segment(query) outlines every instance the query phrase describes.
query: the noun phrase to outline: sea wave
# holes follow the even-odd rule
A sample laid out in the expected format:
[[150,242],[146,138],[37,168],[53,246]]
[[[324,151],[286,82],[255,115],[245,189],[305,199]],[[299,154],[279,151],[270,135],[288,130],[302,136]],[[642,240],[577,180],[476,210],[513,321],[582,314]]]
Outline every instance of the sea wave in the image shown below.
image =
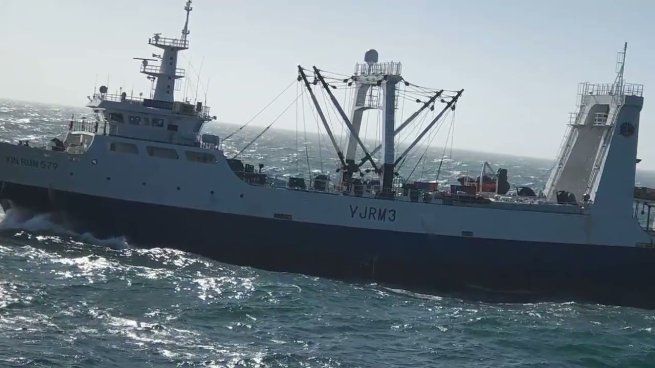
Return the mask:
[[29,210],[18,208],[12,208],[5,212],[0,213],[0,231],[26,230],[35,233],[51,233],[68,236],[73,240],[86,243],[118,249],[128,248],[129,246],[125,237],[98,238],[89,232],[78,233],[67,227],[64,222],[58,219],[58,215],[53,213],[37,213]]

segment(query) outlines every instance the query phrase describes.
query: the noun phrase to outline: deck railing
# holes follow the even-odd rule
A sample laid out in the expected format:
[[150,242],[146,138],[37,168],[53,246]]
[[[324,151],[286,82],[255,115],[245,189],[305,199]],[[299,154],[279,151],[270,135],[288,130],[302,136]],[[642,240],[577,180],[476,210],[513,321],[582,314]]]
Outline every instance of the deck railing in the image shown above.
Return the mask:
[[[163,74],[165,73],[161,71],[161,66],[157,64],[150,64],[146,65],[142,65],[141,67],[141,71],[142,73],[151,74]],[[175,78],[183,78],[185,75],[185,69],[180,68],[176,68],[175,71]]]
[[583,95],[622,95],[643,97],[643,84],[638,84],[626,83],[619,85],[612,83],[591,83],[585,82],[579,84],[578,94]]
[[377,75],[402,75],[402,64],[399,62],[383,62],[381,63],[375,63],[370,65],[367,63],[356,63],[354,74],[358,76]]
[[189,44],[188,40],[169,38],[162,37],[158,35],[156,35],[151,38],[148,41],[149,44],[155,46],[160,46],[180,48],[184,48],[184,49],[188,48]]
[[127,96],[127,94],[123,95],[121,94],[95,93],[92,98],[104,101],[121,102],[126,102],[136,104],[142,104],[144,99],[141,97]]
[[71,119],[68,124],[68,130],[72,132],[84,132],[97,134],[99,130],[103,129],[105,123],[98,121],[92,121],[85,119]]
[[634,212],[633,217],[637,220],[639,224],[644,230],[649,231],[654,231],[653,222],[655,214],[655,202],[635,199],[633,207]]

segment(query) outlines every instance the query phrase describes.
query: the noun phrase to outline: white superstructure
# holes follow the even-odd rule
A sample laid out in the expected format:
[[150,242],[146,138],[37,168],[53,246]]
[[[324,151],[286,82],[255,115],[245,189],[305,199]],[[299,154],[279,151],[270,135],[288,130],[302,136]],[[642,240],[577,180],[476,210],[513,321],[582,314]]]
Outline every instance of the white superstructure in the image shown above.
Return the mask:
[[178,67],[178,53],[189,48],[189,42],[187,37],[190,33],[188,25],[191,9],[191,1],[187,1],[185,8],[186,14],[185,24],[179,39],[162,37],[158,32],[148,39],[148,43],[161,51],[161,54],[152,54],[155,59],[143,58],[135,58],[142,61],[141,70],[153,84],[150,98],[128,96],[126,92],[111,95],[107,86],[102,86],[87,105],[94,110],[100,123],[98,129],[102,129],[102,133],[111,135],[186,145],[198,145],[198,135],[203,124],[215,118],[209,115],[209,108],[199,101],[175,101],[176,82],[185,77],[185,70]]

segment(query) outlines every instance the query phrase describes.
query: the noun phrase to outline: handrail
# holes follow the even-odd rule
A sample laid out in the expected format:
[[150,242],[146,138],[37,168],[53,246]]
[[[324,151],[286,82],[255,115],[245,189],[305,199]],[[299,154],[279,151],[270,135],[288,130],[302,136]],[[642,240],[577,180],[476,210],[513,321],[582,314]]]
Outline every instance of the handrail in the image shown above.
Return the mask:
[[161,46],[181,48],[188,48],[189,44],[189,40],[169,38],[162,37],[158,35],[156,35],[151,38],[148,41],[149,44],[155,46]]
[[652,211],[652,209],[655,205],[652,201],[646,200],[641,200],[637,198],[634,199],[633,208],[634,211],[633,216],[637,221],[642,229],[649,231],[654,230],[652,222],[655,211]]
[[72,132],[85,132],[97,134],[101,123],[100,121],[88,121],[85,119],[75,119],[69,121],[68,126],[68,130]]
[[[150,64],[146,65],[142,65],[141,68],[141,73],[156,74],[165,74],[165,73],[161,71],[161,66],[156,64]],[[185,75],[185,70],[181,68],[176,68],[175,71],[175,77],[178,78],[183,78]]]
[[621,87],[613,83],[593,83],[585,82],[579,84],[579,89],[578,93],[581,95],[617,95],[634,96],[643,97],[643,85],[641,84],[624,83]]
[[[427,205],[486,206],[501,209],[508,205],[515,205],[526,211],[554,212],[559,211],[576,214],[584,213],[590,204],[584,206],[573,206],[546,201],[544,196],[531,201],[524,198],[512,196],[501,196],[492,200],[485,197],[477,197],[453,195],[443,191],[436,191],[432,192],[417,189],[409,190],[404,194],[402,189],[394,185],[395,190],[394,201],[405,202],[417,202]],[[264,183],[259,183],[240,177],[247,172],[243,170],[234,170],[240,179],[252,186],[269,187],[277,189],[309,192],[318,194],[339,195],[376,199],[381,192],[369,187],[363,182],[361,195],[355,194],[354,187],[345,187],[334,183],[330,180],[324,181],[327,185],[325,191],[313,187],[314,182],[310,176],[309,183],[305,189],[287,188],[286,175],[280,175],[268,176],[269,180]]]
[[206,149],[210,150],[221,151],[220,146],[220,144],[218,144],[203,142],[201,140],[200,144],[200,148]]
[[354,74],[357,76],[380,75],[402,75],[402,64],[399,62],[383,62],[381,63],[376,63],[370,65],[366,63],[356,63]]
[[133,96],[127,97],[127,95],[124,97],[120,94],[97,93],[93,95],[94,99],[97,99],[105,101],[122,102],[128,102],[137,104],[141,104],[145,100],[141,97],[135,97]]

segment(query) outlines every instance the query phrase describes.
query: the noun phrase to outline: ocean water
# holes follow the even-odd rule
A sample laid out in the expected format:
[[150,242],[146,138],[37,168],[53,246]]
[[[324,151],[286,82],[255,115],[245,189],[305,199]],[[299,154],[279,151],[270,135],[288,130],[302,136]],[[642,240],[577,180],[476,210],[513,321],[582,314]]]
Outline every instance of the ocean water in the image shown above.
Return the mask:
[[[655,367],[655,311],[574,302],[523,304],[484,303],[438,295],[424,295],[373,284],[352,283],[293,274],[275,273],[225,264],[173,249],[140,249],[122,238],[98,239],[91,234],[77,234],[59,225],[46,213],[26,219],[12,212],[1,215],[0,232],[0,367],[140,367],[144,366],[199,367]],[[264,170],[272,176],[311,175],[322,169],[331,172],[336,164],[324,139],[319,147],[318,137],[308,133],[306,149],[304,132],[271,131],[242,154],[245,159],[264,163]],[[65,120],[85,110],[14,101],[0,100],[0,137],[4,140],[30,139],[44,145],[51,136],[64,134]],[[439,179],[445,183],[464,173],[477,174],[484,159],[509,170],[512,184],[542,187],[552,163],[548,161],[454,150],[444,162]],[[402,176],[434,180],[443,151],[434,147],[417,166],[418,155],[409,159]],[[259,132],[252,127],[228,143],[227,152],[236,152]],[[640,172],[638,183],[652,186],[655,181],[654,173]],[[236,127],[222,125],[209,129],[223,136]]]

